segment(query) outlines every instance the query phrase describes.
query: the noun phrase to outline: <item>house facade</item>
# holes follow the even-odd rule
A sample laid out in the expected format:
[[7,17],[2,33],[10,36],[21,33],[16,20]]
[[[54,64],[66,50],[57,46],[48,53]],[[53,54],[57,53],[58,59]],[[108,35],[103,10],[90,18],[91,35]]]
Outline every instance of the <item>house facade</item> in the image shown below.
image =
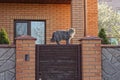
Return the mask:
[[97,20],[98,19],[97,14],[97,0],[0,0],[0,28],[5,28],[9,35],[11,42],[12,43],[14,42],[14,38],[20,35],[30,35],[37,38],[37,44],[54,44],[50,42],[51,36],[52,38],[52,33],[57,30],[66,30],[70,28],[74,28],[76,29],[76,33],[74,38],[72,41],[72,43],[77,44],[80,42],[78,41],[81,37],[88,36],[97,36],[98,31],[98,27]]
[[[5,28],[8,33],[10,39],[12,44],[15,40],[16,42],[15,46],[12,46],[13,50],[14,51],[7,51],[12,48],[8,49],[9,46],[6,47],[2,45],[1,54],[1,61],[5,61],[6,65],[2,62],[1,63],[0,70],[0,79],[25,80],[64,80],[62,79],[69,80],[102,80],[101,77],[101,41],[99,38],[93,37],[89,37],[83,38],[81,37],[90,36],[97,36],[98,32],[98,20],[97,22],[98,17],[97,4],[97,0],[0,0],[0,28]],[[72,41],[73,44],[80,44],[81,42],[81,45],[61,45],[59,46],[55,45],[38,45],[38,48],[36,48],[36,43],[37,44],[54,44],[50,42],[50,40],[53,32],[57,30],[66,30],[70,28],[75,28],[76,32],[75,36]],[[51,64],[48,66],[48,64],[44,67],[43,67],[45,71],[41,73],[41,67],[37,66],[42,64],[39,62],[43,62],[47,63]],[[45,57],[40,58],[41,54],[41,50],[45,51],[44,53]],[[49,74],[47,75],[46,76],[46,71],[49,71]],[[50,53],[51,54],[46,55],[46,51]],[[40,50],[40,46],[42,46],[43,49],[41,49]],[[50,50],[49,48],[44,46],[50,46]],[[45,69],[49,66],[49,70]],[[47,61],[43,61],[40,59],[43,59]],[[72,51],[73,47],[75,47],[74,50],[73,49]],[[38,55],[39,53],[40,51],[40,56]],[[46,60],[46,59],[50,59],[51,60]],[[6,48],[6,50],[2,49]],[[63,52],[62,56],[61,52]],[[58,73],[57,75],[56,77],[56,73]],[[3,55],[2,54],[5,54],[5,56]],[[46,49],[48,50],[42,50]],[[55,53],[58,52],[58,54]],[[44,66],[44,64],[41,65]],[[50,72],[51,72],[52,70],[52,74]],[[24,36],[19,36],[22,35]],[[82,38],[81,40],[79,39]],[[68,47],[67,49],[65,48]],[[58,50],[60,51],[55,51]],[[71,53],[72,55],[69,54]],[[65,64],[60,64],[63,63]]]

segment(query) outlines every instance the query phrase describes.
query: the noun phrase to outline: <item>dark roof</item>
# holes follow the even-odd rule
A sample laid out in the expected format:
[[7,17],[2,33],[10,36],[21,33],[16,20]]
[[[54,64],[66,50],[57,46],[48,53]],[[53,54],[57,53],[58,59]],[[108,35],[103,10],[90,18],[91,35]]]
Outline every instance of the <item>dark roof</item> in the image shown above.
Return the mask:
[[71,0],[0,0],[0,3],[33,3],[46,4],[70,4]]

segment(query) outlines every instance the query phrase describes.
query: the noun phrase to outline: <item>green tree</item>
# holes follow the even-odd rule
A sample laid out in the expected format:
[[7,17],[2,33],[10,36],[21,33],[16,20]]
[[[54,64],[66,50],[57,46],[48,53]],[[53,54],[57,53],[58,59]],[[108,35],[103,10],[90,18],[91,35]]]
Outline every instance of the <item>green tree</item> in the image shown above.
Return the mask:
[[4,28],[2,28],[0,32],[0,44],[10,44],[10,39],[9,41],[8,35]]
[[102,40],[102,44],[109,44],[108,38],[107,38],[105,30],[103,28],[99,31],[99,35],[98,35]]
[[109,6],[105,3],[99,3],[98,6],[98,24],[99,30],[102,28],[104,28],[106,32],[107,36],[114,37],[115,37],[119,39],[120,33],[120,13],[119,13],[116,11],[112,9],[113,8]]

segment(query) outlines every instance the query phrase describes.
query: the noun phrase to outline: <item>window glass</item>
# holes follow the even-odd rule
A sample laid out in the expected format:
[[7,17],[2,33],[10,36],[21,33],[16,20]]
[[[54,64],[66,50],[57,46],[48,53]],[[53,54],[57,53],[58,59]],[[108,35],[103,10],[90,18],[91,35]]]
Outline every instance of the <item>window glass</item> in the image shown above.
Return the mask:
[[16,23],[16,37],[22,35],[27,35],[27,23]]
[[45,44],[45,22],[41,21],[31,21],[31,36],[35,38],[37,38],[36,43],[37,44]]

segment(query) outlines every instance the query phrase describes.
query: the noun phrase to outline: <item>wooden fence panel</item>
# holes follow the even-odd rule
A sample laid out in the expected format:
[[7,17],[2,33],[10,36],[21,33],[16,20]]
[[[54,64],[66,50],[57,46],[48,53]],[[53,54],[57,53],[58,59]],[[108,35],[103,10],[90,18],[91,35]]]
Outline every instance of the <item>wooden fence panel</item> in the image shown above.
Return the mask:
[[41,77],[41,80],[80,80],[80,62],[81,64],[80,59],[80,45],[37,45],[36,48],[36,71],[37,77],[36,77],[37,79],[35,80],[40,80]]

